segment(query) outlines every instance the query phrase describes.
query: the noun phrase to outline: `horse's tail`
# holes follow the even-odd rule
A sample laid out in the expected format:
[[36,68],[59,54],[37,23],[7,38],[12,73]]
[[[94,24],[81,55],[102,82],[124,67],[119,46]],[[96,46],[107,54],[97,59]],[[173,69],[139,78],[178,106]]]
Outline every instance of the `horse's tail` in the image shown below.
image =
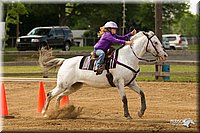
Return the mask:
[[43,70],[47,72],[48,71],[54,68],[60,67],[63,63],[65,60],[64,58],[56,58],[53,56],[52,55],[52,49],[49,49],[49,50],[43,47],[43,49],[42,47],[40,51],[39,49],[39,64],[42,69],[43,67]]

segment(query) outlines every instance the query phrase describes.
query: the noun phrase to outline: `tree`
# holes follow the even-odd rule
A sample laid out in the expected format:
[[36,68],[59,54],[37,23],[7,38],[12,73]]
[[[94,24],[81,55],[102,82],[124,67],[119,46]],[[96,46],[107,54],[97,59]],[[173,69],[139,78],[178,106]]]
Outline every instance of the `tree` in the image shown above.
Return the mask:
[[[118,24],[119,28],[119,34],[121,33],[122,19],[122,3],[114,4],[111,3],[107,4],[99,4],[69,3],[64,4],[21,4],[25,7],[22,7],[18,10],[27,10],[27,12],[23,13],[24,11],[19,12],[23,14],[19,14],[21,23],[20,24],[20,35],[26,34],[35,27],[41,26],[45,26],[64,25],[68,26],[72,29],[88,29],[91,31],[89,35],[95,37],[96,37],[96,32],[98,32],[100,26],[102,26],[106,21],[113,20]],[[143,4],[135,3],[126,3],[126,28],[125,33],[127,33],[131,27],[141,30],[146,30],[144,31],[152,30],[154,31],[155,24],[154,17],[155,12],[154,11],[154,3],[141,3]],[[163,3],[163,33],[172,32],[172,25],[179,22],[180,18],[182,17],[184,13],[188,12],[188,5],[184,3]],[[15,17],[10,17],[8,13],[13,8],[16,3],[12,4],[7,4],[4,13],[6,13],[6,21],[7,19],[11,22],[8,22],[7,27],[13,29],[10,31],[16,30],[13,26],[14,21],[9,19]],[[13,33],[7,31],[8,35]]]
[[8,4],[7,9],[6,22],[5,20],[6,26],[5,24],[6,28],[6,32],[5,41],[8,39],[9,35],[6,33],[9,32],[10,28],[9,27],[10,24],[15,25],[16,25],[16,38],[18,38],[19,34],[19,30],[20,16],[23,15],[28,14],[28,13],[24,5],[24,4],[17,2],[19,3],[16,3]]
[[172,27],[170,27],[174,24],[172,23],[177,23],[184,14],[189,12],[189,5],[186,3],[169,3],[167,4],[163,4],[163,33],[172,33]]
[[173,24],[172,27],[172,29],[173,33],[177,33],[182,34],[186,36],[198,36],[198,23],[197,25],[198,19],[198,15],[194,15],[190,13],[186,13],[180,18],[180,22],[179,20],[178,22]]
[[[72,26],[73,28],[77,29],[84,28],[82,29],[88,28],[88,24],[89,25],[91,30],[95,30],[97,31],[99,26],[102,26],[106,21],[111,20],[115,21],[117,22],[119,26],[119,31],[122,24],[122,4],[79,4],[75,6],[71,6],[67,5],[65,7],[70,9],[66,12],[68,20],[68,25]],[[127,3],[129,4],[126,4],[126,32],[128,32],[130,27],[136,28],[140,30],[146,30],[144,31],[153,30],[154,32],[155,22],[155,18],[154,3],[132,4]],[[164,3],[163,6],[163,32],[171,32],[170,27],[172,24],[177,22],[185,12],[188,12],[188,5],[184,3],[167,3],[169,4]]]

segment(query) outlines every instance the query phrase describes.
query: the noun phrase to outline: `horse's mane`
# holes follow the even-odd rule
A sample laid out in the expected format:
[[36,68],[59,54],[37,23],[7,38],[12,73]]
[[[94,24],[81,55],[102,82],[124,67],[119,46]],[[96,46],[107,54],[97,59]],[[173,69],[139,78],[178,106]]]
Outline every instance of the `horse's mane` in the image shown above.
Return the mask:
[[144,35],[142,31],[139,32],[130,38],[130,40],[134,40],[133,41],[143,36]]
[[139,31],[139,32],[130,38],[130,40],[134,40],[133,41],[145,35],[146,34],[149,36],[154,34],[155,33],[151,31],[147,32],[143,31]]

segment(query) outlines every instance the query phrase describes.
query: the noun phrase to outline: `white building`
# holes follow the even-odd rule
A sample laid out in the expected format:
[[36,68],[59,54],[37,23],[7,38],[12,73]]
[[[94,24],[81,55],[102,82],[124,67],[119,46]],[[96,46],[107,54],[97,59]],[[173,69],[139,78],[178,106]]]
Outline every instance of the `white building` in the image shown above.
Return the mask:
[[83,47],[84,41],[84,36],[83,36],[85,32],[89,31],[87,30],[72,30],[74,41],[75,44],[81,47]]

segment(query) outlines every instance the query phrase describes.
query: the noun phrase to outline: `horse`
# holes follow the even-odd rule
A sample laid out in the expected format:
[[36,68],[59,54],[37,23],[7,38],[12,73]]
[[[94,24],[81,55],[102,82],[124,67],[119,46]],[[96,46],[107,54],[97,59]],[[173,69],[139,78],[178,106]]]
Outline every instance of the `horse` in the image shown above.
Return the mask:
[[[128,109],[128,101],[125,92],[125,86],[127,86],[136,93],[140,96],[141,104],[140,110],[138,112],[138,116],[141,117],[144,115],[146,108],[146,104],[145,95],[142,89],[138,85],[136,81],[136,77],[138,76],[139,70],[139,61],[142,60],[150,61],[141,57],[148,52],[152,54],[157,59],[161,61],[165,61],[168,56],[164,50],[161,43],[156,35],[151,31],[147,32],[141,31],[136,34],[129,39],[134,42],[130,45],[124,45],[120,50],[119,48],[118,58],[114,59],[116,63],[116,69],[110,69],[110,73],[112,74],[113,78],[113,84],[116,86],[122,101],[124,110],[124,117],[128,119],[132,119]],[[60,108],[59,107],[61,98],[66,95],[67,96],[80,89],[84,83],[85,84],[97,88],[107,88],[111,86],[107,80],[106,75],[105,69],[101,75],[96,75],[94,71],[91,71],[79,69],[79,65],[81,60],[84,56],[76,56],[68,59],[62,58],[55,58],[48,61],[42,64],[41,66],[46,67],[48,70],[54,67],[60,67],[57,74],[57,83],[56,87],[47,93],[47,97],[42,111],[43,116],[47,118],[46,112],[48,107],[51,100],[56,97],[56,109]]]

